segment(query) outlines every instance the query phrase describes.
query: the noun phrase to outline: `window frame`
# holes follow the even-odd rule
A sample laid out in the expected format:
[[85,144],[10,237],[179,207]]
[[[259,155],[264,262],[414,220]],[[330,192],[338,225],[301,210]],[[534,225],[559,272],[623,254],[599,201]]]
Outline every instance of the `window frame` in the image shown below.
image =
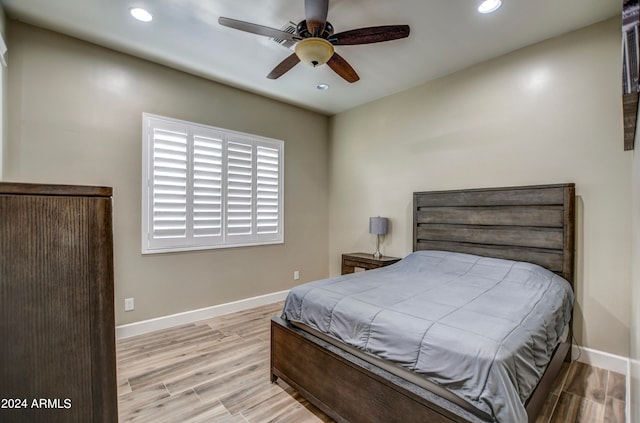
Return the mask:
[[[181,120],[143,112],[142,173],[142,211],[141,246],[142,254],[150,254],[278,244],[284,243],[284,141]],[[154,169],[161,166],[162,159],[155,160],[160,154],[163,133],[175,136],[177,146],[185,149],[176,149],[177,163],[181,166],[178,170],[183,176],[175,189],[180,191],[176,205],[185,209],[173,214],[181,215],[174,220],[181,226],[174,235],[162,235],[161,218],[153,218],[163,212],[160,206],[156,209],[154,199],[162,198],[161,188],[155,188],[162,184],[162,176],[154,174]],[[221,174],[212,182],[220,184],[212,190],[221,192],[208,198],[220,198],[209,203],[217,207],[219,201],[219,217],[210,218],[212,222],[218,221],[220,234],[197,235],[198,205],[194,199],[196,194],[202,193],[193,181],[197,179],[195,168],[198,160],[207,167],[205,172]],[[207,151],[214,151],[216,156],[206,157],[196,153],[196,139]],[[238,193],[235,204],[230,204],[230,185],[235,183],[233,192]],[[219,172],[215,171],[216,164],[208,165],[211,157],[220,159]],[[205,222],[205,231],[217,231],[215,224]],[[218,215],[217,209],[204,211],[205,216]],[[230,164],[230,146],[234,148],[231,155],[236,166]],[[235,218],[238,223],[235,227],[228,222]],[[218,142],[221,146],[220,153],[215,152]],[[235,174],[230,168],[239,169]],[[204,189],[209,192],[212,184]],[[185,234],[176,234],[183,229]]]

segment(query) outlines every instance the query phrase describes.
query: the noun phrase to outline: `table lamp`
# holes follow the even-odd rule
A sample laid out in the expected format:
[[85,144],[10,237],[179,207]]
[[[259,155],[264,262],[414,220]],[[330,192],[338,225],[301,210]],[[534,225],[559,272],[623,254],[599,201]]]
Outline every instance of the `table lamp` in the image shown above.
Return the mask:
[[380,239],[380,235],[384,235],[387,234],[388,226],[388,219],[384,217],[378,217],[370,217],[369,224],[369,233],[376,235],[376,251],[373,255],[374,259],[378,259],[382,257],[379,249]]

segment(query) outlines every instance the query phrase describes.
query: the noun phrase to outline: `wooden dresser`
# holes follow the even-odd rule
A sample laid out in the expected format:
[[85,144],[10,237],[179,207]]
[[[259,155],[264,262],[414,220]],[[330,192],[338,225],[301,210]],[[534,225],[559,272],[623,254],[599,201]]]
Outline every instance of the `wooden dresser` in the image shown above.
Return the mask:
[[112,188],[99,187],[0,183],[0,421],[35,422],[117,422],[117,400],[113,279]]

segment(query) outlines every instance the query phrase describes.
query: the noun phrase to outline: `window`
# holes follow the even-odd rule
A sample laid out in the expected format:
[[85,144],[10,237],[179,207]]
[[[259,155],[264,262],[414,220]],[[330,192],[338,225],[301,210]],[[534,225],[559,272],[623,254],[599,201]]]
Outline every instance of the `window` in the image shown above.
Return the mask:
[[266,244],[283,243],[283,163],[284,145],[282,141],[186,122],[145,113],[143,117],[142,254]]

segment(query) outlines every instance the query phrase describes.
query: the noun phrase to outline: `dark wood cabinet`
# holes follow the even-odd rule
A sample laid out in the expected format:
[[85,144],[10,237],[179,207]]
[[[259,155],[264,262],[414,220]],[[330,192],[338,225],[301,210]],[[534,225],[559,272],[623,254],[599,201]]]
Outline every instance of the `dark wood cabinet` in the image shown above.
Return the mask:
[[0,402],[0,421],[33,422],[117,422],[117,400],[113,279],[112,188],[94,187],[0,183]]

